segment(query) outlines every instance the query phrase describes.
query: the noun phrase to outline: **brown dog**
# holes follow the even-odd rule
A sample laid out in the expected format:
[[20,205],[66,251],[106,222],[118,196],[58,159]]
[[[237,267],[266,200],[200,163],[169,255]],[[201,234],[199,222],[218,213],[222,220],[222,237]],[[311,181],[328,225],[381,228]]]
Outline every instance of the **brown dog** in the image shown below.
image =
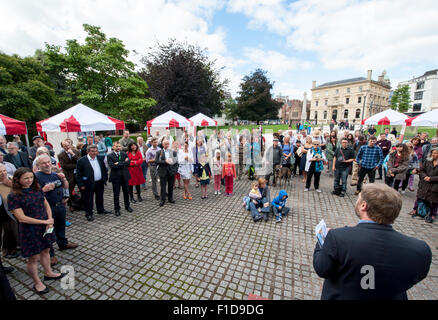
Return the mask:
[[280,188],[281,186],[281,181],[284,180],[285,184],[289,185],[290,183],[291,172],[289,168],[283,166],[280,171]]
[[280,165],[275,165],[274,169],[275,183],[273,183],[273,186],[276,186],[276,183],[281,183],[281,169]]

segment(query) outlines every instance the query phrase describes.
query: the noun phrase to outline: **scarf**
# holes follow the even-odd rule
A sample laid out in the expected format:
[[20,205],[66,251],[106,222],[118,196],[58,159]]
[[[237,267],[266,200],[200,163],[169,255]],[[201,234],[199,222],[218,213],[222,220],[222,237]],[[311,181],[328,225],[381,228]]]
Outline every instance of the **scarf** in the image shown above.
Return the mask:
[[[323,166],[323,161],[321,160],[315,162],[315,171],[319,173],[320,172],[322,172],[324,167]],[[322,160],[322,152],[320,148],[316,149],[313,146],[312,148],[313,156],[314,158],[316,154],[319,154]]]

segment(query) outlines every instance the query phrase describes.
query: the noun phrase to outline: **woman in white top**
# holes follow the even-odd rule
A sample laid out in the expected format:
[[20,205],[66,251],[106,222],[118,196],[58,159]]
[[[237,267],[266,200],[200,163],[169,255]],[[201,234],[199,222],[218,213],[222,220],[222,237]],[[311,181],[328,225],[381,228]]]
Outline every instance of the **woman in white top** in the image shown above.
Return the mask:
[[192,176],[193,154],[190,150],[188,141],[184,141],[184,147],[178,151],[178,160],[179,166],[178,171],[180,175],[183,180],[184,186],[184,199],[193,200],[189,190],[189,183]]

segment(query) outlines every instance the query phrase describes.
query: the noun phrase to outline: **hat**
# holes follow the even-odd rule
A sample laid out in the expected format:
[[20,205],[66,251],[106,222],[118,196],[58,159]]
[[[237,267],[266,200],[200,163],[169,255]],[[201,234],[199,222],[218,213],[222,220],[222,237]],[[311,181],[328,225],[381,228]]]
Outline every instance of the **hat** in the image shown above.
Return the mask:
[[41,136],[40,135],[36,135],[38,136],[34,136],[32,139],[32,142],[37,139],[39,138],[43,140],[45,139]]

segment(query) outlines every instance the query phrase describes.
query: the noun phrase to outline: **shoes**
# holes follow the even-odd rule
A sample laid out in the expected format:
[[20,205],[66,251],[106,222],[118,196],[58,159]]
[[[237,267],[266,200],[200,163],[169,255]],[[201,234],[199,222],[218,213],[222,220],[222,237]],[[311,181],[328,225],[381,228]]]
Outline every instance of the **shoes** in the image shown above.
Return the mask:
[[66,276],[69,273],[61,273],[59,276],[55,277],[44,276],[44,281],[53,280],[57,280],[62,278]]
[[3,267],[3,270],[4,274],[8,274],[13,272],[15,269],[12,267]]
[[356,190],[355,193],[355,195],[359,195],[360,191],[358,190]]
[[137,202],[133,197],[131,200],[132,203],[136,203]]
[[47,287],[44,289],[40,291],[37,290],[35,286],[33,286],[33,291],[38,294],[45,294],[49,292],[49,289]]
[[71,222],[67,221],[66,222],[66,227],[69,227],[71,224]]
[[58,262],[57,258],[55,256],[50,258],[50,262],[51,266],[56,265]]
[[412,192],[416,191],[412,188],[408,187],[408,190]]
[[165,201],[164,203],[164,201],[160,201],[159,207],[160,205],[160,207],[164,206]]
[[425,217],[425,221],[428,223],[433,223],[434,221],[431,216],[432,215],[428,215]]
[[16,252],[14,253],[8,254],[4,257],[7,259],[11,259],[16,258],[20,255]]
[[139,194],[138,196],[138,202],[142,202],[143,200],[141,196]]
[[401,190],[400,192],[403,196],[406,192],[405,190]]
[[218,191],[218,195],[221,195],[221,193],[222,192]]
[[309,190],[310,189],[306,188],[305,187],[304,192],[308,192]]
[[382,180],[382,177],[379,177],[374,180]]
[[277,217],[276,218],[276,223],[281,223],[282,221],[281,217],[279,216]]
[[189,196],[188,198],[189,200],[193,200],[192,196]]
[[338,192],[334,191],[331,192],[332,195],[336,195],[339,196],[340,194]]
[[323,192],[319,189],[317,189],[316,192],[320,193]]
[[131,213],[131,212],[135,211],[130,207],[126,207],[125,210]]
[[78,244],[77,243],[69,242],[68,242],[66,246],[59,249],[61,250],[61,251],[70,249],[74,249],[78,247]]
[[340,192],[342,193],[338,195],[341,197],[345,197],[345,193],[343,192]]
[[102,212],[98,212],[98,214],[111,214],[112,212],[111,211],[103,210]]
[[259,215],[253,218],[254,222],[256,222],[262,219],[262,217],[263,216]]
[[187,200],[187,197],[185,196],[182,197],[184,198],[182,199]]
[[266,212],[263,216],[265,222],[267,222],[269,218],[269,216]]
[[175,204],[175,201],[173,199],[169,199],[168,202],[174,204]]
[[160,200],[160,196],[156,195],[155,194],[155,199],[158,200]]
[[90,221],[94,221],[94,217],[91,215],[86,215],[87,220]]
[[120,216],[121,215],[120,210],[121,209],[117,209],[116,211],[115,209],[115,216]]

